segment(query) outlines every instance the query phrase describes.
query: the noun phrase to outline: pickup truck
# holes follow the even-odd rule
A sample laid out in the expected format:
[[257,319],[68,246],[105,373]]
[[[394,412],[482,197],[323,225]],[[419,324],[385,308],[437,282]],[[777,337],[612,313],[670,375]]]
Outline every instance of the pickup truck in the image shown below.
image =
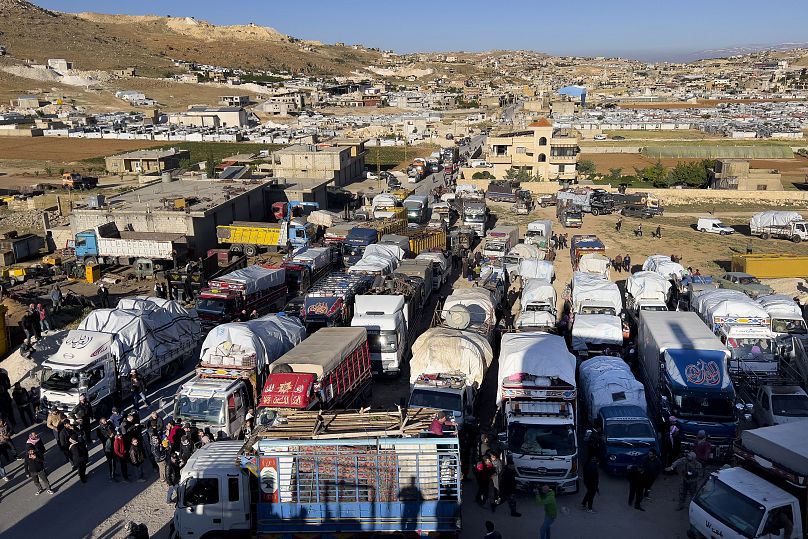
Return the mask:
[[75,172],[71,173],[65,172],[62,176],[62,187],[66,189],[89,189],[97,187],[98,183],[98,177],[89,177]]

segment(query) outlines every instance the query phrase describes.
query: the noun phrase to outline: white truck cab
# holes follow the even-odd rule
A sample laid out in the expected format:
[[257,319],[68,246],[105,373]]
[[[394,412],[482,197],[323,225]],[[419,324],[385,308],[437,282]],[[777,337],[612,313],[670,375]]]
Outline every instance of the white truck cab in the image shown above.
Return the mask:
[[696,229],[700,232],[706,232],[724,235],[733,234],[736,230],[723,224],[720,219],[712,218],[699,218],[697,222]]
[[753,410],[753,416],[757,425],[762,427],[804,420],[808,419],[808,395],[799,385],[762,385],[757,389]]
[[760,374],[777,374],[779,367],[778,357],[776,351],[775,336],[766,326],[735,324],[726,323],[716,328],[716,334],[731,352],[730,363],[730,370],[753,372]]
[[176,421],[189,422],[199,429],[209,428],[215,437],[221,431],[226,438],[237,438],[243,427],[247,408],[253,406],[251,392],[244,380],[238,379],[213,379],[196,376],[180,387],[175,397],[173,417]]
[[407,336],[408,332],[407,310],[405,304],[405,297],[401,295],[357,295],[355,298],[354,315],[351,323],[351,327],[363,327],[367,329],[368,344],[373,372],[381,374],[400,374],[408,348]]
[[434,375],[420,375],[412,386],[408,408],[435,408],[447,412],[458,425],[462,425],[474,415],[475,387],[467,384],[465,377],[457,375],[436,374]]

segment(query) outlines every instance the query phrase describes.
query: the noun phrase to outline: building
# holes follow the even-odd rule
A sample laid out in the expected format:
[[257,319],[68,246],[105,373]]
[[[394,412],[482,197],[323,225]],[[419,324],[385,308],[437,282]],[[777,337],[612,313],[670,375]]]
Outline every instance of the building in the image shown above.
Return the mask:
[[113,70],[113,74],[118,77],[134,77],[136,74],[136,67],[129,67],[123,69]]
[[248,115],[244,108],[240,107],[219,107],[191,106],[186,112],[170,114],[168,119],[169,124],[176,125],[198,127],[225,128],[228,127],[244,127],[248,126]]
[[22,95],[17,98],[17,108],[24,109],[35,109],[48,103],[40,101],[39,97],[32,95]]
[[750,161],[742,159],[718,159],[714,168],[708,171],[710,188],[747,191],[760,191],[783,190],[780,173],[769,169],[750,169]]
[[486,160],[494,166],[494,175],[500,179],[512,168],[524,169],[532,175],[538,175],[541,181],[572,180],[577,177],[576,170],[579,150],[577,138],[572,131],[553,128],[552,123],[546,117],[529,124],[527,130],[500,134],[488,138],[488,152]]
[[219,96],[219,105],[223,107],[244,107],[248,105],[250,101],[249,95],[232,95],[228,96]]
[[[78,207],[71,211],[71,229],[74,234],[110,222],[115,222],[119,230],[130,230],[136,232],[159,232],[188,235],[190,248],[194,257],[204,256],[208,249],[219,247],[217,243],[216,227],[238,221],[264,221],[273,202],[267,185],[237,182],[224,184],[214,180],[179,180],[171,182],[159,182],[117,195],[107,200],[101,208]],[[181,204],[176,204],[177,199],[183,199]]]
[[271,159],[271,167],[274,177],[292,179],[314,179],[333,181],[335,186],[343,186],[355,180],[361,179],[365,165],[365,156],[364,141],[344,141],[331,144],[309,145],[295,145],[273,152]]
[[73,63],[68,61],[64,59],[47,59],[47,66],[52,69],[58,71],[65,71],[73,69]]
[[180,168],[180,162],[190,159],[190,151],[173,148],[166,150],[139,150],[127,153],[111,156],[105,158],[106,168],[110,174],[158,174],[164,171]]

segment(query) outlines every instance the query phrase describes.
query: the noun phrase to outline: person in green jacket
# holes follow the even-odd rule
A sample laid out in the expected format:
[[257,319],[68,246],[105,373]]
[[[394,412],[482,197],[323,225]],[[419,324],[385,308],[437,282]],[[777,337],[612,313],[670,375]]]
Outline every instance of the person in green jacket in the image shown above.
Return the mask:
[[558,510],[554,491],[550,489],[549,485],[546,484],[541,486],[539,493],[536,498],[537,502],[544,507],[545,518],[540,529],[540,539],[551,539],[551,527],[558,514]]

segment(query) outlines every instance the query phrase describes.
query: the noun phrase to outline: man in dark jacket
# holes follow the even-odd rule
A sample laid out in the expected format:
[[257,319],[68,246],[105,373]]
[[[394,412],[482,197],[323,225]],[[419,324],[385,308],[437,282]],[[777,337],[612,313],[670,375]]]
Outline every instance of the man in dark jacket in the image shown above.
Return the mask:
[[633,503],[634,508],[641,511],[646,511],[641,507],[646,481],[645,467],[638,465],[631,468],[628,473],[629,485],[629,495],[628,502],[630,506]]
[[72,462],[77,469],[79,477],[82,483],[87,483],[86,470],[89,459],[88,449],[83,439],[78,436],[70,437],[69,448]]
[[79,398],[79,402],[73,409],[72,413],[81,421],[81,425],[80,429],[84,437],[86,444],[91,444],[91,423],[93,419],[93,409],[87,398],[86,394],[82,393]]
[[34,450],[30,450],[27,455],[25,467],[27,472],[31,477],[37,488],[36,496],[47,490],[48,494],[54,494],[46,473],[45,468],[44,458],[38,455]]
[[599,489],[599,479],[598,458],[597,454],[590,454],[589,459],[583,468],[583,481],[586,489],[586,493],[581,503],[581,508],[590,513],[595,512],[592,506],[594,498]]
[[12,431],[6,420],[0,417],[0,452],[5,458],[8,463],[19,458],[17,451],[13,443],[12,436]]
[[663,469],[663,464],[661,459],[655,449],[650,449],[642,464],[646,471],[646,481],[644,495],[646,498],[650,497],[650,491],[655,481]]
[[514,465],[511,462],[503,467],[499,481],[499,498],[498,503],[507,502],[509,506],[511,516],[516,517],[521,517],[522,515],[516,509],[516,496],[517,486]]
[[98,290],[98,296],[100,303],[101,308],[110,308],[109,297],[109,292],[105,285],[102,283]]
[[12,392],[12,397],[17,407],[21,419],[26,427],[34,423],[34,417],[32,408],[28,391],[22,388],[19,382],[15,382]]
[[72,463],[69,447],[70,447],[70,441],[71,435],[74,431],[69,419],[66,418],[63,422],[63,428],[58,432],[57,445],[65,456],[66,462]]

